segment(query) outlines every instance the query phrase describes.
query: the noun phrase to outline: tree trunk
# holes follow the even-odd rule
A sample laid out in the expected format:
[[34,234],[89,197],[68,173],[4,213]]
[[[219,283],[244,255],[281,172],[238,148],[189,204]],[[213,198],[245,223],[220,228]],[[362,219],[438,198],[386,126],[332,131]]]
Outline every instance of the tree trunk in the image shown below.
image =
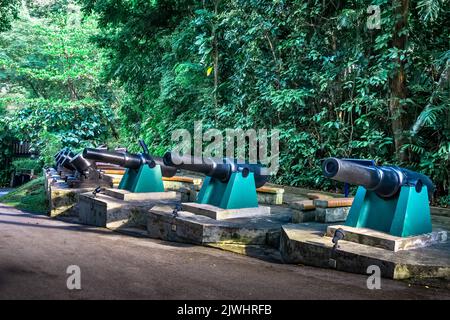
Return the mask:
[[[404,68],[404,61],[401,60],[399,55],[396,60],[398,67],[390,83],[390,98],[389,107],[392,119],[392,127],[396,154],[399,161],[408,161],[408,152],[400,150],[406,141],[406,137],[404,134],[407,124],[406,113],[404,104],[400,101],[407,97],[406,80],[406,76]],[[408,20],[409,4],[409,0],[396,0],[397,6],[395,14],[399,16],[395,26],[392,46],[402,51],[406,49],[407,39],[408,41],[406,33],[398,34],[407,26]]]
[[[212,32],[213,44],[213,55],[214,77],[214,94],[213,96],[214,106],[217,112],[218,108],[218,97],[219,75],[219,52],[216,25],[214,25],[213,28]],[[218,12],[218,8],[220,1],[221,0],[216,0],[214,3],[214,13],[217,18]]]

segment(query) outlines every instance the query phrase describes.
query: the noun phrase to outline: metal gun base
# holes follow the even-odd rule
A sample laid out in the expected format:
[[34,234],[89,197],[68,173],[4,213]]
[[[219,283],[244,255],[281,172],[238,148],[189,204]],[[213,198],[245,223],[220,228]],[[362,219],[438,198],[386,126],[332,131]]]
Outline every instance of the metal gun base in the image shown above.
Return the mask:
[[152,168],[151,169],[148,165],[144,164],[137,169],[127,169],[124,176],[119,184],[118,188],[132,192],[138,193],[149,192],[164,192],[164,187],[162,178],[161,167],[159,164]]
[[358,189],[348,216],[346,222],[346,226],[362,228],[367,228],[388,233],[394,236],[402,237],[406,237],[424,234],[432,231],[431,219],[427,187],[425,186],[419,191],[413,186],[402,186],[399,193],[395,196],[388,199],[379,197],[374,191],[370,191],[361,186]]
[[233,172],[230,178],[227,182],[222,182],[221,180],[211,177],[206,177],[199,193],[197,203],[212,205],[224,209],[233,209],[254,208],[258,207],[257,195],[255,181],[253,172],[248,173],[248,174],[245,178],[241,172]]

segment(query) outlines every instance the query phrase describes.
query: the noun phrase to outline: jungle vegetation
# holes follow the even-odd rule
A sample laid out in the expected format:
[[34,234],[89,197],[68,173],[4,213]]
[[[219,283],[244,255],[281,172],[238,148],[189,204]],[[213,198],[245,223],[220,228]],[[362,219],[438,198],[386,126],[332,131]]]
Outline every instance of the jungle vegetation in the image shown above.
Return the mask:
[[[304,0],[21,0],[0,0],[0,115],[1,162],[7,156],[5,147],[11,139],[28,139],[39,152],[40,164],[49,164],[54,151],[64,145],[76,148],[104,143],[125,146],[137,151],[136,138],[143,137],[153,153],[160,154],[172,146],[171,132],[180,128],[192,130],[194,121],[202,121],[204,128],[278,129],[280,133],[280,169],[273,182],[319,189],[333,189],[340,186],[322,177],[319,160],[331,156],[373,159],[379,164],[399,165],[428,174],[437,186],[436,203],[449,205],[450,162],[450,0],[336,0],[332,1]],[[2,165],[3,177],[9,169]]]

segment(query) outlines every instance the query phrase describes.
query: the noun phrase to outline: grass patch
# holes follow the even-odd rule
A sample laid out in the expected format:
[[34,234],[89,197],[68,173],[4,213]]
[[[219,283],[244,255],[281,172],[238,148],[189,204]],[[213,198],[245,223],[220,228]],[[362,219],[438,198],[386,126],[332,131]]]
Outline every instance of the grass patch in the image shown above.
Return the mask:
[[11,192],[1,197],[0,198],[0,202],[10,205],[16,208],[34,213],[41,214],[45,214],[49,212],[48,202],[45,191],[44,184],[44,177],[40,177],[29,182],[23,185]]

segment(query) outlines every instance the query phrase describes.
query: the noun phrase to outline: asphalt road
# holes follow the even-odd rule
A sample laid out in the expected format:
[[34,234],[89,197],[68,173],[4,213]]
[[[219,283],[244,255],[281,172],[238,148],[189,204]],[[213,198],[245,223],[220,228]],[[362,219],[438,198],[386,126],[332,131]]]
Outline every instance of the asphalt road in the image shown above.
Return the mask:
[[[450,290],[411,285],[405,282],[382,279],[381,290],[367,290],[365,276],[302,266],[276,264],[211,248],[172,243],[143,238],[136,238],[111,232],[107,230],[68,223],[26,213],[0,204],[0,299],[7,299],[285,299],[423,299],[450,298]],[[69,265],[78,265],[81,271],[81,290],[68,290],[66,284],[68,276],[66,272]]]

